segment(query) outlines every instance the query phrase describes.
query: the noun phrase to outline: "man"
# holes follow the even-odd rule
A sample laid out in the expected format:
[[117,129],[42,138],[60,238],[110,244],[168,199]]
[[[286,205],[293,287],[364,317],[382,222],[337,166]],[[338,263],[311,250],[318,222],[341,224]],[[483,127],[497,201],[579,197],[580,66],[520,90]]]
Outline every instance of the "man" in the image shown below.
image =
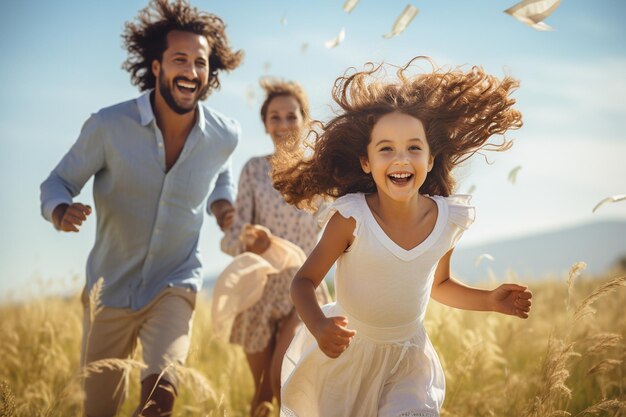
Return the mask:
[[[82,364],[86,365],[102,359],[131,357],[139,339],[147,368],[142,371],[141,402],[134,415],[153,416],[170,416],[176,393],[176,376],[174,364],[183,364],[188,354],[195,297],[201,283],[201,266],[197,246],[205,205],[222,229],[229,227],[233,218],[234,185],[231,176],[229,159],[238,141],[240,129],[237,123],[198,103],[220,85],[217,72],[237,68],[244,54],[230,50],[221,18],[192,8],[185,0],[154,0],[139,13],[135,22],[127,23],[123,37],[129,56],[123,67],[131,73],[132,82],[145,92],[141,97],[100,110],[86,121],[77,141],[41,186],[42,213],[59,231],[76,232],[91,213],[91,207],[72,201],[90,177],[94,176],[93,192],[97,219],[96,241],[87,262],[87,282],[83,296],[85,311]],[[90,372],[85,382],[85,412],[87,416],[114,416],[124,399],[126,378],[120,367],[100,373]],[[93,300],[103,307],[95,312]],[[104,285],[93,287],[101,276]]]

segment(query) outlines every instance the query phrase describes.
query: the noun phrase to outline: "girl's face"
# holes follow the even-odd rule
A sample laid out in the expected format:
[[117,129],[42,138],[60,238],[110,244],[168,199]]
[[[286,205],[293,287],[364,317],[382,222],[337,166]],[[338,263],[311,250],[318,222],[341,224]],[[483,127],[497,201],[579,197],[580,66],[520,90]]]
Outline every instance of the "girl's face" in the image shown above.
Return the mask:
[[303,128],[304,123],[299,102],[292,96],[277,96],[271,100],[268,106],[265,121],[266,132],[270,135],[276,147],[288,138],[299,135],[300,130]]
[[403,113],[394,112],[384,115],[375,123],[367,149],[367,157],[361,159],[361,165],[364,172],[371,173],[379,193],[384,193],[392,199],[398,201],[408,201],[416,195],[424,182],[427,174],[432,169],[433,161],[422,122],[418,119]]

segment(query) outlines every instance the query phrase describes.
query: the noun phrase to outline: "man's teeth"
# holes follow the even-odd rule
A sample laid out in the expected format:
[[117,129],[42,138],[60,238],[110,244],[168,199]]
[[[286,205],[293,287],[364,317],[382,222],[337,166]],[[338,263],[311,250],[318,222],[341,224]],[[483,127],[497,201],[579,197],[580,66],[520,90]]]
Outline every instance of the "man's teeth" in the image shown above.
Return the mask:
[[177,84],[180,87],[192,90],[195,90],[196,86],[196,84],[194,83],[190,83],[182,81],[177,82]]
[[402,173],[400,174],[388,174],[393,178],[400,179],[404,179],[409,177],[413,175],[409,173]]

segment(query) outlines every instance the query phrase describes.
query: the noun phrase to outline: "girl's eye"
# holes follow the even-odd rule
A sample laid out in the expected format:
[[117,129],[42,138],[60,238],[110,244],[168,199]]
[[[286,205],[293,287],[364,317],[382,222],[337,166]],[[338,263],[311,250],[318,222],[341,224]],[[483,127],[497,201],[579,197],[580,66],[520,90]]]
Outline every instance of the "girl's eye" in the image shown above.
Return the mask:
[[391,147],[387,146],[383,147],[378,150],[382,152],[388,151],[391,151],[392,150]]
[[421,151],[421,148],[419,146],[413,145],[414,146],[410,146],[409,149],[410,150],[417,151]]

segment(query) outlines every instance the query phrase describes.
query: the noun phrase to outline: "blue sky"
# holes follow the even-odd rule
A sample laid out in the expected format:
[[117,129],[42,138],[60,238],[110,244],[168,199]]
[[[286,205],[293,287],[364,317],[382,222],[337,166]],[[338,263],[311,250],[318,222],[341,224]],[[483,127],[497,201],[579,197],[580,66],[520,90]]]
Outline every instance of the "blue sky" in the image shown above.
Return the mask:
[[[515,93],[525,126],[508,137],[515,139],[514,148],[503,154],[491,154],[489,166],[480,157],[458,171],[460,193],[475,185],[474,200],[479,218],[461,242],[466,245],[604,219],[626,219],[626,202],[605,206],[592,215],[591,208],[605,196],[626,193],[626,134],[622,123],[626,120],[626,31],[626,3],[619,0],[567,0],[545,21],[557,30],[539,33],[502,12],[516,1],[411,1],[421,11],[404,33],[392,39],[382,39],[408,2],[362,0],[350,14],[342,11],[343,0],[297,1],[196,1],[192,3],[225,19],[232,46],[245,51],[244,65],[222,78],[222,89],[211,96],[205,103],[240,121],[244,134],[232,160],[236,176],[248,158],[272,152],[271,140],[265,134],[258,115],[260,103],[259,76],[270,75],[300,81],[309,93],[314,117],[325,119],[331,114],[330,91],[334,80],[350,66],[360,68],[366,61],[385,61],[400,66],[416,55],[430,55],[440,66],[479,65],[498,76],[509,74],[521,80],[521,88]],[[124,26],[147,2],[134,0],[49,2],[27,0],[3,5],[4,24],[0,27],[0,88],[0,142],[3,148],[0,181],[4,193],[0,223],[0,298],[19,296],[39,286],[34,283],[50,281],[55,288],[79,288],[88,252],[93,242],[95,219],[90,219],[79,234],[58,234],[39,214],[39,185],[73,143],[85,119],[98,109],[139,95],[120,66],[126,57],[120,38]],[[200,235],[206,274],[217,274],[230,260],[218,251],[219,230],[209,218]],[[323,42],[336,37],[342,27],[346,28],[346,40],[335,49],[325,49]],[[506,181],[509,170],[521,164],[516,185]],[[253,106],[246,102],[246,90],[255,89],[257,98]],[[90,183],[77,199],[92,202]],[[310,44],[305,54],[300,49],[304,42]]]

